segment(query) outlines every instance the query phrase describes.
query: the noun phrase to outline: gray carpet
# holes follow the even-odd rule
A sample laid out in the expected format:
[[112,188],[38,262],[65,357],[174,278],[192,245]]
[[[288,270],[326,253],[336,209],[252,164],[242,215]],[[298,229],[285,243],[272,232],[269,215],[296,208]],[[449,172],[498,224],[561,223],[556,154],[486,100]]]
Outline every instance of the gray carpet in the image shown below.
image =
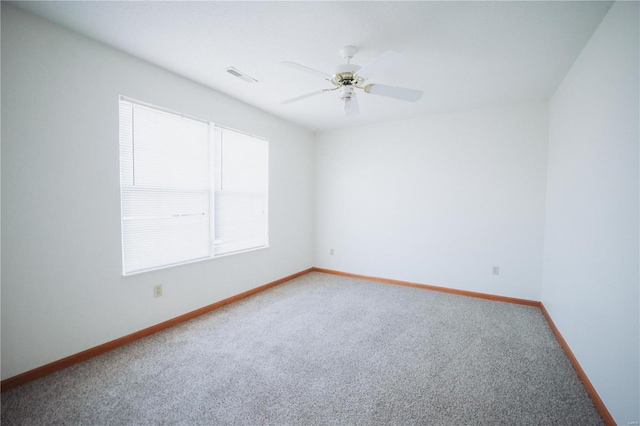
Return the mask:
[[341,277],[314,272],[221,309],[2,394],[2,424],[38,425],[43,424],[90,425],[204,424],[279,425],[292,424],[426,424],[430,425],[557,424],[585,425],[604,424],[540,311],[535,308]]

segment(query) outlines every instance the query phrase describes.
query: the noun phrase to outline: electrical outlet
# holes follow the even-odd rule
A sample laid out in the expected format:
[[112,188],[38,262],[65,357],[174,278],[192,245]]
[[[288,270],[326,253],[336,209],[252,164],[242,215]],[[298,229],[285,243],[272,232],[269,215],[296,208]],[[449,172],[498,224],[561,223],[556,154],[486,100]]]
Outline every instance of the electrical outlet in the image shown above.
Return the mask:
[[330,250],[330,255],[334,255],[334,250],[332,247]]
[[492,269],[493,275],[499,275],[499,268],[500,270],[499,266],[493,266],[493,271]]
[[628,425],[631,426],[637,426],[639,423],[636,421],[631,421],[633,422],[628,422]]
[[154,297],[161,297],[162,295],[162,285],[160,284],[154,286]]

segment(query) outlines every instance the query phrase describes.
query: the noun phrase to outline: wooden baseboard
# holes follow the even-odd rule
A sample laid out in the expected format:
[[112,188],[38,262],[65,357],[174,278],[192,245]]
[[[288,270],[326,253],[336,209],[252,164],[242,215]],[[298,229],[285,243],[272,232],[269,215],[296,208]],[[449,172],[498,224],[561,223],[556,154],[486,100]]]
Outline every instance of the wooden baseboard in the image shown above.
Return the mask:
[[330,274],[384,283],[404,286],[429,290],[465,296],[515,304],[538,307],[540,306],[540,302],[531,300],[508,297],[469,291],[416,283],[392,279],[382,278],[349,273],[321,268],[313,267],[312,271],[320,272]]
[[0,384],[2,393],[3,392],[81,362],[102,354],[173,326],[197,317],[229,304],[266,290],[311,272],[313,267],[299,272],[217,302],[136,332],[72,355],[4,380]]
[[582,382],[589,395],[606,425],[610,426],[614,426],[617,424],[601,399],[567,343],[555,325],[550,315],[543,304],[540,302],[540,308],[555,336],[557,340],[563,349],[570,361],[579,378]]
[[538,307],[545,317],[557,340],[565,352],[578,376],[584,386],[602,418],[608,426],[615,426],[616,423],[590,381],[566,342],[553,322],[548,312],[542,302],[524,299],[513,298],[448,288],[383,278],[367,276],[314,267],[312,271],[384,283],[424,289],[490,300],[517,304]]

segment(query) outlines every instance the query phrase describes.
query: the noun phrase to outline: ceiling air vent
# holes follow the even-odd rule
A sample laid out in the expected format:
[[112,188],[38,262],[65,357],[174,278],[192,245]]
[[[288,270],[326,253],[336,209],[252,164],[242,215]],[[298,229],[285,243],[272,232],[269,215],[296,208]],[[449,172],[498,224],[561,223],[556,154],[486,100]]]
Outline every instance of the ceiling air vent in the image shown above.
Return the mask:
[[259,81],[239,71],[233,67],[228,67],[226,70],[228,73],[236,77],[241,79],[246,82],[250,83],[254,83]]

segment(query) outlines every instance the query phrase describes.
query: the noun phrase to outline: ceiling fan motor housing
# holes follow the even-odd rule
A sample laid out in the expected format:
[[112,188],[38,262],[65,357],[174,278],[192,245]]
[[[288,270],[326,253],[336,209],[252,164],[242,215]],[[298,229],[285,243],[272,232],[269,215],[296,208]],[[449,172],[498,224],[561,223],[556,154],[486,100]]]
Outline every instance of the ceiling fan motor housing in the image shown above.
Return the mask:
[[360,68],[360,66],[353,64],[342,64],[337,67],[335,75],[331,81],[334,85],[338,87],[349,86],[357,86],[365,80],[355,75]]
[[336,67],[336,71],[335,72],[336,74],[349,73],[354,73],[358,71],[361,67],[355,64],[341,64]]
[[347,62],[347,63],[338,65],[336,68],[334,77],[331,81],[335,86],[340,87],[357,85],[364,80],[358,78],[355,74],[361,67],[358,65],[350,63],[351,58],[358,52],[358,48],[354,46],[346,46],[340,49],[340,53]]

